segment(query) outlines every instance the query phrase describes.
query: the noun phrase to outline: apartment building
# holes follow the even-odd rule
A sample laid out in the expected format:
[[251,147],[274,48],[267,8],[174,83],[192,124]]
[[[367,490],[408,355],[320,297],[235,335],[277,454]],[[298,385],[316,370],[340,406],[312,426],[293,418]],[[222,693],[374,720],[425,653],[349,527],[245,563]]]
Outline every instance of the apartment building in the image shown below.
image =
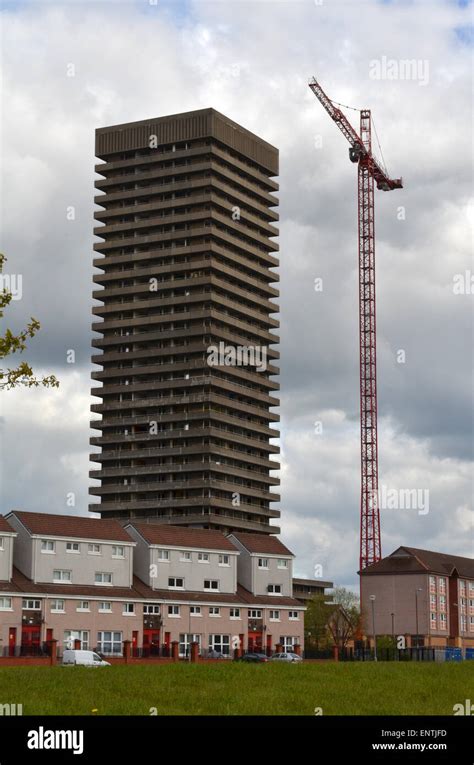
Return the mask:
[[334,588],[334,583],[330,581],[326,581],[318,579],[300,578],[293,578],[293,596],[302,603],[305,604],[311,599],[317,596],[325,596],[326,601],[331,601],[333,596],[325,591]]
[[90,440],[98,449],[90,458],[100,466],[89,474],[101,482],[90,490],[100,501],[89,509],[109,518],[218,529],[279,533],[271,521],[281,514],[272,504],[279,501],[278,479],[272,476],[279,449],[270,439],[278,437],[278,415],[270,410],[279,405],[276,361],[278,294],[276,223],[278,149],[213,109],[202,110],[102,128],[96,131],[97,172],[103,177],[94,184],[99,191],[96,235],[103,240],[93,246],[101,256],[94,260],[96,285],[93,330],[100,336],[93,340],[93,362],[102,368],[91,376],[101,384],[91,391],[100,401],[91,410],[102,416],[91,423],[101,433]]
[[[234,648],[264,650],[271,654],[279,645],[287,649],[304,643],[304,608],[292,595],[287,578],[291,576],[292,553],[282,545],[277,553],[288,562],[281,592],[270,592],[259,577],[246,586],[240,582],[238,562],[243,550],[231,538],[218,531],[148,523],[130,523],[125,527],[115,519],[99,519],[13,511],[5,518],[1,517],[0,582],[0,651],[4,654],[29,653],[56,639],[63,648],[77,641],[104,654],[120,654],[124,640],[131,641],[132,649],[169,653],[173,642],[178,642],[180,656],[187,655],[192,641],[197,642],[203,655],[211,649],[231,656]],[[254,535],[265,540],[278,541],[264,535]]]
[[385,558],[360,572],[362,607],[365,620],[366,635],[405,635],[408,646],[450,646],[465,647],[474,646],[474,560],[452,555],[402,546]]

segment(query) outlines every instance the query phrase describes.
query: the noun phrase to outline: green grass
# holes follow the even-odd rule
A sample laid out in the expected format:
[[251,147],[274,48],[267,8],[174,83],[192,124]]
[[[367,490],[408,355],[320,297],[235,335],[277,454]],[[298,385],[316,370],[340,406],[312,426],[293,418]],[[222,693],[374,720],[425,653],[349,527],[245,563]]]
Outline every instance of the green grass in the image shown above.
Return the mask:
[[158,715],[315,715],[315,707],[321,707],[323,715],[453,715],[453,705],[471,697],[474,684],[474,661],[455,664],[377,663],[341,663],[289,665],[262,664],[222,663],[196,665],[178,664],[115,666],[93,669],[78,667],[0,667],[0,703],[23,703],[23,714],[60,715],[149,715],[151,707],[156,707]]

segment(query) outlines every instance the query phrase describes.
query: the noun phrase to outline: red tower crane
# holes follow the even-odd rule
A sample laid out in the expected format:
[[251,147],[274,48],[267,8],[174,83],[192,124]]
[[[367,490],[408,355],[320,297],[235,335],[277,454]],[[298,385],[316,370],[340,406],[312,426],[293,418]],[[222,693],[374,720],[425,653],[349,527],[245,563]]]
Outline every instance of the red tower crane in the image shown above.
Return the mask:
[[358,245],[359,267],[359,325],[360,347],[360,422],[361,444],[361,499],[360,522],[360,566],[361,570],[381,559],[380,520],[378,498],[377,394],[376,367],[376,319],[375,264],[374,199],[374,181],[379,189],[386,191],[402,188],[402,179],[391,179],[372,153],[372,123],[370,110],[360,110],[360,136],[356,131],[336,103],[330,100],[314,77],[309,83],[309,87],[349,142],[349,159],[358,165]]

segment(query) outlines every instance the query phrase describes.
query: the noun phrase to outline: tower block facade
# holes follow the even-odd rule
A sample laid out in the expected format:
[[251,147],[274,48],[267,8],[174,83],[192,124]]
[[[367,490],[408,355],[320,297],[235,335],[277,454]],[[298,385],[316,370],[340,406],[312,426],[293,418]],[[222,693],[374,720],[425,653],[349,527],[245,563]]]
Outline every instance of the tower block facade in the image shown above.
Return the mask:
[[272,473],[277,467],[278,414],[271,410],[279,405],[276,361],[279,323],[274,315],[278,312],[276,223],[278,150],[211,108],[156,119],[102,128],[96,131],[97,172],[103,177],[95,183],[98,190],[95,234],[102,240],[93,246],[97,253],[94,298],[96,302],[92,361],[101,368],[92,375],[99,385],[91,390],[100,403],[94,403],[92,427],[100,433],[90,440],[97,449],[90,457],[98,466],[89,475],[101,482],[90,489],[101,501],[88,507],[106,518],[129,519],[232,531],[280,533],[270,520],[278,518],[278,480]]

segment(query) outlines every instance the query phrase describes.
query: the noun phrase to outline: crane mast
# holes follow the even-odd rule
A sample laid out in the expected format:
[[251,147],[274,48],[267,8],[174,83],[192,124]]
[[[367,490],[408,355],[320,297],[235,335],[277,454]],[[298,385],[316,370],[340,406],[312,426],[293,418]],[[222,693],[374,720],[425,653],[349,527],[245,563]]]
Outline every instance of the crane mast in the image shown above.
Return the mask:
[[402,179],[391,179],[372,153],[371,110],[360,110],[360,134],[356,132],[342,111],[330,100],[314,77],[309,83],[309,87],[349,142],[349,159],[358,165],[358,225],[360,382],[361,495],[360,502],[360,571],[381,559],[380,516],[378,498],[377,388],[376,367],[376,302],[375,279],[375,230],[374,187],[386,191],[402,188]]

